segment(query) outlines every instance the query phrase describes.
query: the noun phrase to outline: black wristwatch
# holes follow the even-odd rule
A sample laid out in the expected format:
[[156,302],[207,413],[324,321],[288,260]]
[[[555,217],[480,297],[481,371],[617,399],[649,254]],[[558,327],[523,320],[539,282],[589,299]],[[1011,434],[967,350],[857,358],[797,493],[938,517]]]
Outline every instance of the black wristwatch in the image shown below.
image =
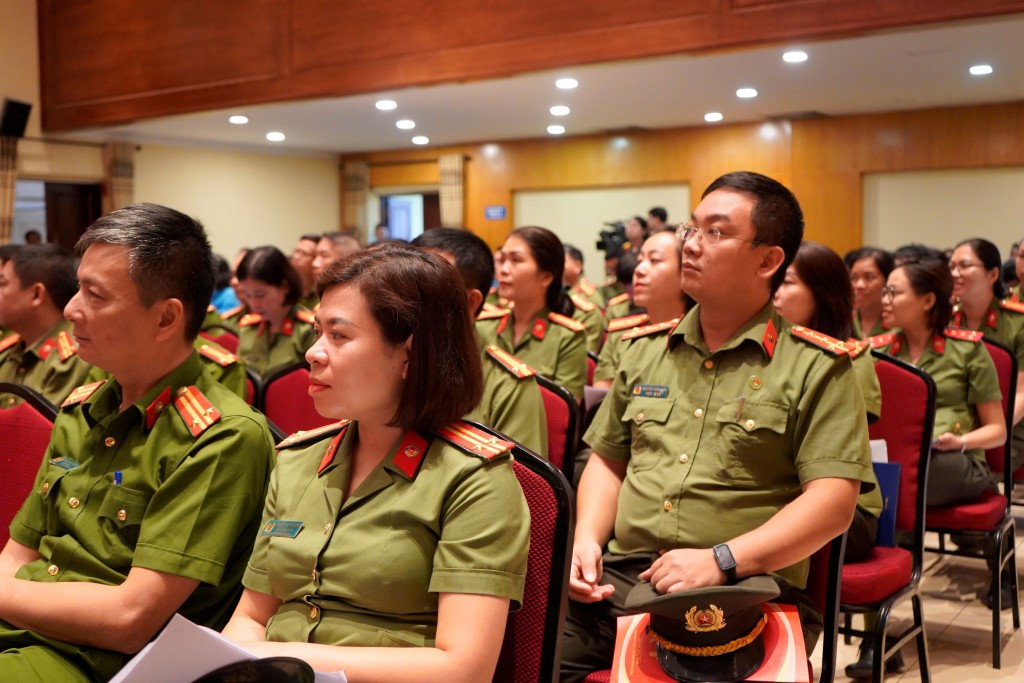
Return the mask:
[[720,544],[713,547],[713,553],[719,568],[723,571],[726,576],[727,582],[731,584],[737,582],[736,562],[729,548],[726,544]]

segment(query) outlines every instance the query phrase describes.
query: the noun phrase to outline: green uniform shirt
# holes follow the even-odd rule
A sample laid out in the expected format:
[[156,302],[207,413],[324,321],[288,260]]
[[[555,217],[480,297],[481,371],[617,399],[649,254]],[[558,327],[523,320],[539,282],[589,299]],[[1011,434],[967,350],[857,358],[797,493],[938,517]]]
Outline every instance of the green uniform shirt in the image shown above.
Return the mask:
[[884,325],[881,316],[871,330],[866,334],[862,327],[858,311],[855,309],[853,316],[853,336],[857,339],[865,339],[869,337],[880,335],[889,332],[890,328]]
[[221,315],[215,307],[209,304],[203,322],[201,325],[201,330],[206,330],[213,326],[223,325],[224,323]]
[[517,342],[513,342],[513,321],[510,311],[498,317],[478,319],[476,329],[480,339],[486,345],[494,345],[512,354],[527,364],[537,372],[567,389],[578,399],[582,398],[587,375],[587,351],[585,329],[575,330],[549,319],[549,310],[545,307],[538,312],[532,325]]
[[[119,413],[121,390],[117,382],[109,379],[82,402],[63,407],[32,490],[10,527],[12,539],[38,551],[42,557],[21,567],[16,578],[44,582],[87,582],[120,585],[134,566],[198,580],[200,584],[178,611],[196,623],[219,629],[228,619],[239,594],[241,576],[254,539],[274,453],[271,435],[263,417],[206,375],[194,353],[136,403]],[[215,409],[215,413],[202,412],[202,420],[217,419],[196,437],[173,402],[180,388],[194,385]],[[127,657],[117,655],[113,671],[96,672],[97,677],[110,677]],[[115,483],[115,472],[122,474],[120,483]]]
[[[599,293],[603,296],[606,302],[626,291],[622,284],[614,277],[609,277],[598,289]],[[612,315],[608,317],[611,319]]]
[[246,396],[246,382],[247,376],[244,365],[239,358],[220,345],[210,340],[197,336],[194,345],[206,370],[213,378],[232,392],[244,400]]
[[435,640],[439,593],[467,593],[498,596],[519,603],[522,599],[529,538],[529,512],[506,451],[492,458],[467,453],[436,435],[424,440],[414,432],[407,433],[346,501],[342,496],[347,487],[358,426],[352,422],[338,438],[338,427],[321,431],[321,438],[305,438],[289,448],[284,441],[267,497],[262,528],[243,579],[245,587],[277,597],[283,603],[267,624],[266,639],[272,641],[362,646],[432,646]]
[[[852,365],[857,382],[869,421],[873,422],[880,418],[882,397],[880,384],[874,366],[875,360],[870,351],[870,347],[864,342],[860,342],[863,346],[854,351]],[[881,514],[883,507],[882,495],[872,468],[871,476],[875,486],[870,490],[862,492],[858,498],[858,506],[876,518]]]
[[[708,548],[759,527],[800,494],[803,483],[833,476],[872,484],[867,424],[862,403],[849,397],[859,396],[849,357],[844,353],[835,355],[791,334],[790,327],[769,304],[717,351],[709,353],[699,327],[700,305],[691,310],[669,335],[668,346],[650,344],[618,369],[611,388],[584,439],[597,454],[629,464],[619,495],[613,536],[607,548],[611,554],[645,553],[678,548]],[[808,560],[777,572],[797,588],[805,586]]]
[[602,347],[606,322],[603,314],[597,306],[586,300],[578,301],[573,297],[574,308],[572,318],[586,325],[587,350],[599,353]]
[[264,379],[276,370],[305,359],[305,353],[316,341],[313,323],[309,320],[310,312],[294,306],[285,317],[280,328],[271,334],[260,316],[252,314],[243,317],[239,323],[239,341],[238,354],[245,364]]
[[[218,324],[231,330],[237,334],[239,329],[239,325],[242,318],[248,314],[248,308],[243,304],[235,307],[221,314],[219,319]],[[204,321],[204,329],[206,329],[206,321]]]
[[599,307],[599,308],[604,309],[606,301],[598,288],[583,277],[582,276],[575,286],[570,289],[570,294],[581,296]]
[[[40,338],[27,347],[23,339],[4,350],[0,356],[0,381],[22,384],[36,390],[52,403],[59,406],[72,390],[84,382],[92,369],[90,365],[81,359],[77,351],[77,345],[70,334],[71,323],[62,319]],[[8,408],[20,403],[21,399],[9,394],[0,396],[0,407]],[[9,342],[15,337],[11,336],[3,341]]]
[[548,454],[546,414],[542,397],[535,373],[523,371],[514,372],[485,349],[482,353],[483,359],[484,392],[481,402],[465,419],[482,423],[499,431],[546,459]]
[[624,334],[642,325],[647,325],[649,320],[646,314],[638,314],[638,315],[609,320],[609,331],[602,347],[594,374],[594,381],[612,380],[620,363],[622,351],[630,344],[621,340]]

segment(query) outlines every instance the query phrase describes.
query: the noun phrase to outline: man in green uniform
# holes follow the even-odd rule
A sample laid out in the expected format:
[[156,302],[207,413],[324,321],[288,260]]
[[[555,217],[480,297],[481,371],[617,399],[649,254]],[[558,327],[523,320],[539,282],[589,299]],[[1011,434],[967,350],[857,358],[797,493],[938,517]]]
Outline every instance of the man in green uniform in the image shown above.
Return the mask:
[[299,304],[310,310],[314,310],[319,301],[314,289],[315,274],[313,266],[320,235],[314,233],[301,236],[295,248],[289,258],[290,262],[299,274],[302,282],[303,291],[299,299]]
[[199,222],[161,205],[141,204],[110,213],[93,224],[79,242],[81,288],[65,308],[83,359],[111,373],[113,379],[79,387],[64,401],[34,487],[10,527],[11,538],[0,553],[0,681],[106,681],[177,612],[198,623],[217,628],[225,623],[239,594],[241,578],[258,526],[273,455],[270,433],[263,417],[206,375],[192,346],[212,292],[212,270],[194,268],[210,259],[210,246]]
[[576,247],[570,244],[565,244],[565,269],[563,275],[563,282],[569,289],[569,294],[583,297],[601,309],[605,308],[606,302],[598,288],[583,276],[584,260],[583,253]]
[[794,196],[775,180],[744,171],[720,177],[708,188],[683,235],[682,288],[698,303],[669,334],[667,348],[653,345],[619,371],[585,439],[594,450],[580,481],[570,583],[570,611],[563,648],[562,680],[582,680],[590,670],[609,668],[614,647],[616,619],[631,585],[647,580],[661,593],[734,582],[737,578],[770,572],[780,584],[781,600],[799,604],[809,649],[814,647],[813,611],[798,590],[805,585],[810,555],[849,527],[862,481],[871,480],[866,418],[855,380],[843,342],[797,334],[771,307],[772,296],[799,247],[803,231],[802,212]]
[[[0,340],[0,381],[22,384],[36,390],[52,403],[59,405],[74,389],[85,381],[92,367],[79,357],[77,346],[70,334],[70,323],[63,318],[63,309],[77,290],[74,255],[66,249],[49,243],[23,247],[0,267],[0,325],[17,333]],[[0,407],[8,408],[21,401],[16,397],[6,393],[0,397]]]
[[[543,457],[548,457],[546,416],[543,401],[534,371],[509,353],[495,347],[485,347],[481,341],[480,346],[483,357],[484,395],[477,408],[465,418],[493,427]],[[467,292],[469,310],[475,317],[483,306],[484,295],[493,279],[493,260],[488,246],[482,239],[468,231],[450,228],[437,228],[425,232],[412,242],[414,246],[436,253],[450,262],[460,274]]]

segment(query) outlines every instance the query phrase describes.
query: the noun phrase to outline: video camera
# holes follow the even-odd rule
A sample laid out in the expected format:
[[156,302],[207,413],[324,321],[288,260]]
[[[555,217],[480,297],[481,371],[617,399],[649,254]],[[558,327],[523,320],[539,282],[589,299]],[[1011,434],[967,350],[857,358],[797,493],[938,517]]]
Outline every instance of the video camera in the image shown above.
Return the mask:
[[605,252],[605,259],[614,258],[620,256],[629,249],[629,245],[626,235],[625,223],[623,221],[605,222],[605,225],[610,228],[599,232],[600,238],[596,244],[596,248]]

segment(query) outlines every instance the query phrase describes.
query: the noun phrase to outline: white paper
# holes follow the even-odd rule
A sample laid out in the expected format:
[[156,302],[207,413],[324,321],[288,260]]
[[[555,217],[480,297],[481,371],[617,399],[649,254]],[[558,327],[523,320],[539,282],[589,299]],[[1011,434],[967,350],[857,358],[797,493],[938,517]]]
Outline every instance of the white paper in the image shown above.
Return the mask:
[[884,439],[879,439],[877,440],[870,440],[869,444],[870,448],[872,462],[881,462],[888,463],[887,445]]
[[[194,680],[216,669],[236,662],[257,659],[254,655],[211,629],[197,625],[177,613],[157,638],[146,645],[109,683],[180,683]],[[326,673],[316,672],[316,683],[347,683],[344,673]]]
[[608,389],[596,388],[588,385],[584,387],[584,405],[586,410],[589,410],[590,408],[603,400],[608,392]]

